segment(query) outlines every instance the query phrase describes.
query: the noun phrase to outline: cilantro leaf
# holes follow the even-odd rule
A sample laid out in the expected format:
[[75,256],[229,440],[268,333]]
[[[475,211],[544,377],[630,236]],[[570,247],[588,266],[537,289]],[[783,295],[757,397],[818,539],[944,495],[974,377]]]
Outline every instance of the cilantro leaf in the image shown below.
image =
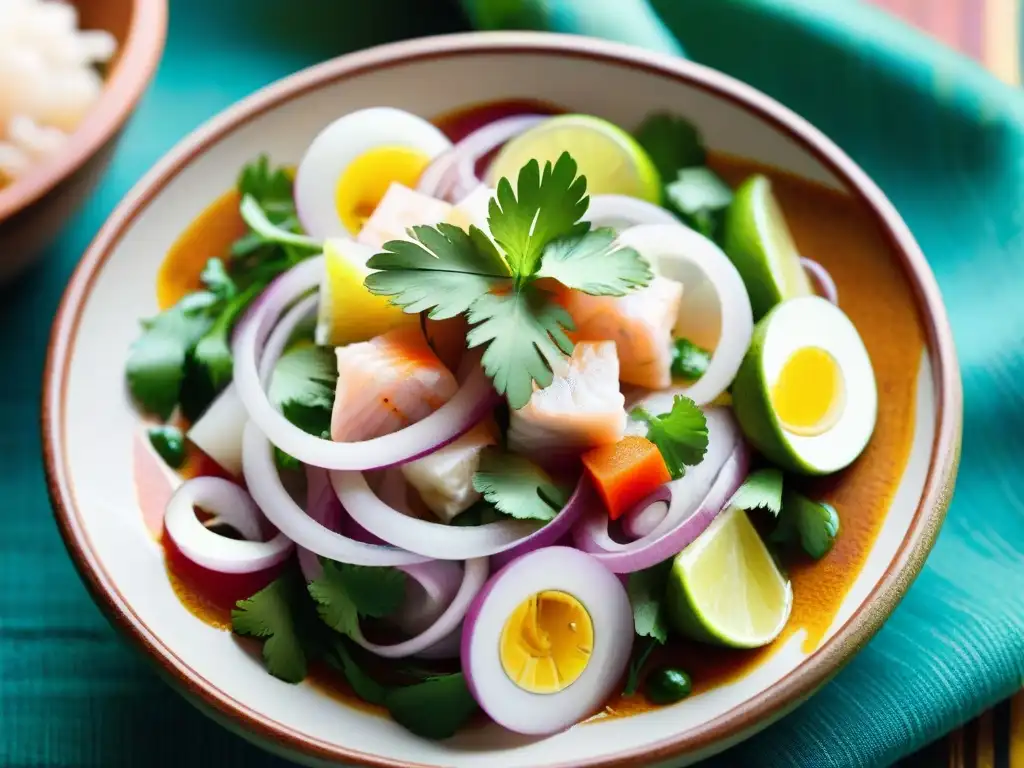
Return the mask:
[[499,521],[507,518],[493,504],[481,498],[467,509],[452,519],[450,525],[462,527],[477,526]]
[[549,386],[553,378],[552,365],[572,352],[573,344],[565,332],[574,328],[572,318],[549,294],[533,285],[502,294],[486,294],[477,299],[469,309],[468,320],[472,326],[467,335],[468,348],[487,345],[482,358],[483,367],[499,394],[506,394],[511,407],[517,409],[527,405],[532,394],[534,380],[541,387]]
[[659,449],[673,478],[677,479],[685,475],[685,466],[695,466],[702,461],[708,445],[708,433],[706,417],[693,400],[681,395],[676,395],[673,399],[673,405],[670,413],[653,416],[642,408],[634,409],[631,413],[632,418],[646,422],[648,428],[647,436]]
[[327,658],[329,664],[342,672],[350,686],[357,696],[368,703],[384,706],[387,693],[387,688],[368,675],[358,664],[347,647],[346,642],[343,638],[338,638],[332,645],[332,652]]
[[360,616],[379,618],[392,614],[399,608],[405,596],[406,577],[404,573],[394,568],[350,565],[321,558],[323,576],[307,585],[309,593],[317,604],[318,611],[323,621],[337,632],[351,636],[357,632]]
[[288,350],[278,361],[272,374],[267,396],[290,422],[307,432],[319,437],[329,430],[338,374],[333,351],[322,347],[304,345]]
[[527,459],[516,454],[502,452],[498,449],[488,448],[481,453],[479,468],[473,478],[473,488],[482,494],[485,501],[491,503],[499,511],[516,519],[548,522],[555,517],[567,501],[567,496],[564,490],[558,487],[542,469]]
[[389,690],[385,696],[384,703],[394,720],[414,734],[428,739],[442,739],[451,737],[479,708],[468,688],[463,673],[458,673],[430,678],[421,683]]
[[783,495],[782,508],[776,528],[769,536],[770,543],[791,546],[798,541],[806,554],[816,560],[821,559],[832,549],[840,529],[840,521],[836,509],[828,503],[814,501],[794,491],[787,490]]
[[673,341],[671,371],[673,376],[691,380],[699,379],[706,371],[710,363],[711,353],[685,338]]
[[774,468],[764,468],[750,474],[730,499],[727,505],[746,510],[761,508],[767,509],[778,517],[782,507],[782,499],[783,477],[781,470]]
[[193,361],[204,374],[211,388],[210,400],[231,381],[233,373],[233,356],[231,347],[230,334],[236,321],[248,306],[264,288],[264,284],[252,284],[243,292],[236,295],[228,301],[215,321],[196,344],[192,354]]
[[228,301],[236,295],[238,290],[234,281],[230,276],[225,268],[223,261],[215,257],[208,260],[200,275],[200,279],[209,291],[221,301]]
[[653,637],[648,636],[634,646],[625,684],[622,692],[624,696],[633,696],[639,688],[640,680],[640,674],[645,663],[660,643]]
[[543,251],[538,277],[552,278],[569,287],[597,296],[621,296],[636,288],[646,286],[654,277],[649,265],[636,250],[616,244],[614,229],[600,228],[579,237],[562,238],[549,243]]
[[706,154],[700,133],[692,123],[680,117],[667,113],[653,113],[648,116],[634,133],[635,137],[651,158],[663,180],[673,179],[680,169],[703,165],[706,161]]
[[717,240],[721,230],[725,212],[733,198],[733,191],[714,171],[706,167],[701,166],[680,169],[676,175],[676,180],[664,187],[668,207],[674,211],[692,228],[712,239]]
[[411,240],[390,241],[384,244],[384,252],[373,256],[366,262],[369,268],[379,271],[366,276],[365,285],[372,294],[390,296],[393,303],[403,308],[406,313],[416,313],[429,310],[429,316],[434,319],[448,319],[466,311],[476,299],[509,280],[510,272],[508,266],[483,232],[472,225],[468,233],[454,225],[440,223],[437,227],[421,226],[410,228]]
[[303,594],[301,577],[291,569],[248,599],[239,601],[232,611],[232,628],[235,633],[258,638],[266,638],[263,647],[263,657],[268,670],[273,675],[287,682],[298,683],[305,678],[307,671],[307,653],[300,638],[301,622],[296,613],[307,601]]
[[261,154],[255,160],[243,167],[237,180],[236,187],[241,197],[252,196],[261,207],[275,209],[289,208],[294,211],[292,179],[283,168],[272,169],[267,154]]
[[186,357],[198,340],[212,325],[211,312],[218,300],[212,293],[200,292],[186,296],[175,305],[156,316],[143,322],[143,333],[130,347],[126,368],[126,377],[131,396],[146,411],[166,420],[178,403],[185,374]]
[[672,563],[671,559],[649,568],[631,573],[627,583],[627,591],[634,614],[634,622],[636,634],[642,637],[650,637],[663,645],[667,640],[668,629],[663,604],[668,578]]
[[498,182],[495,198],[489,202],[488,223],[492,236],[505,253],[507,262],[519,282],[535,274],[543,248],[553,240],[568,237],[580,237],[588,231],[589,223],[580,221],[589,206],[589,199],[586,195],[586,177],[577,175],[577,163],[567,152],[563,152],[554,165],[546,161],[542,174],[537,160],[530,160],[519,172],[516,193],[507,177]]

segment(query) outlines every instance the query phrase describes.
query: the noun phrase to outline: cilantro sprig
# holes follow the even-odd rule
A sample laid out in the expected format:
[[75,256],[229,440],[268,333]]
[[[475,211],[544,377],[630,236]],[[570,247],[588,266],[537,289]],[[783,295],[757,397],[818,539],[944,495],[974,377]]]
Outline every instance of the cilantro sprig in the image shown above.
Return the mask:
[[551,521],[567,502],[568,496],[564,489],[558,486],[541,468],[522,456],[489,448],[481,453],[479,468],[473,478],[473,488],[481,493],[484,501],[494,506],[497,511],[510,517],[523,520]]
[[780,513],[782,506],[783,473],[778,468],[768,467],[753,472],[747,477],[728,502],[727,506],[735,507],[745,510],[763,508],[768,510],[777,517]]
[[142,333],[131,346],[126,367],[126,378],[130,394],[142,410],[166,420],[178,406],[187,419],[196,419],[231,379],[233,368],[230,335],[234,325],[259,293],[277,276],[317,250],[313,241],[303,236],[295,213],[291,176],[282,168],[273,168],[265,154],[243,167],[235,186],[242,200],[241,212],[250,229],[224,254],[211,254],[200,275],[202,288],[183,297],[177,304],[142,323]]
[[656,565],[630,574],[627,584],[627,592],[633,609],[635,633],[641,639],[635,646],[623,692],[627,696],[634,694],[639,686],[642,669],[648,658],[658,645],[667,643],[668,633],[667,619],[663,603],[667,587],[667,581],[672,563],[670,559]]
[[706,416],[691,399],[681,395],[675,395],[670,413],[651,415],[645,408],[636,408],[630,414],[632,418],[647,423],[647,436],[658,448],[673,478],[677,479],[685,475],[685,466],[694,466],[702,461],[708,446],[708,431]]
[[405,595],[406,577],[403,572],[391,567],[375,567],[344,564],[321,558],[323,577],[308,584],[309,593],[317,605],[317,610],[324,623],[341,634],[352,636],[358,633],[360,617],[381,618],[391,615],[400,607]]
[[573,345],[567,334],[573,329],[572,319],[550,292],[537,283],[543,278],[594,295],[620,296],[649,283],[653,276],[648,264],[635,250],[619,245],[610,229],[590,230],[590,223],[582,221],[589,204],[585,176],[577,175],[577,162],[566,152],[553,164],[531,160],[520,170],[515,190],[507,177],[500,180],[489,206],[488,234],[472,225],[467,232],[451,224],[412,227],[409,240],[385,242],[383,252],[372,257],[367,264],[374,271],[364,281],[369,292],[390,297],[392,302],[410,313],[426,312],[434,320],[465,314],[472,327],[466,337],[469,348],[483,347],[482,366],[500,394],[505,394],[512,408],[521,408],[529,401],[535,383],[544,388],[553,381],[552,366],[572,352]]

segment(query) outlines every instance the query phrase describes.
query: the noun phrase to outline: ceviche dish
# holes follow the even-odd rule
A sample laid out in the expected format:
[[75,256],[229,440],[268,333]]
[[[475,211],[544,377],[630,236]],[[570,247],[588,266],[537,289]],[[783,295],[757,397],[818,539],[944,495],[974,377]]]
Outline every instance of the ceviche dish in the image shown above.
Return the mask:
[[136,488],[145,523],[161,546],[174,592],[197,618],[238,635],[238,647],[283,683],[315,686],[334,699],[389,717],[418,736],[439,740],[489,721],[521,734],[543,737],[595,718],[626,716],[680,701],[743,676],[796,633],[809,651],[821,643],[877,534],[910,452],[917,371],[890,362],[920,356],[924,339],[905,281],[853,197],[742,159],[711,152],[686,116],[657,111],[633,127],[526,101],[480,105],[430,120],[387,105],[353,111],[324,126],[298,158],[255,157],[177,240],[161,264],[156,290],[161,312],[145,320],[127,355],[126,382],[142,421],[133,450]]

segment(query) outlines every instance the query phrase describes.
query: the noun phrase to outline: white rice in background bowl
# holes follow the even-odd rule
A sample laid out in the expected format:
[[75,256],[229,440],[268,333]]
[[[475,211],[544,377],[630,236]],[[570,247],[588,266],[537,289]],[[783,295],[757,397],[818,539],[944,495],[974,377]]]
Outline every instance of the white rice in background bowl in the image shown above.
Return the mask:
[[0,0],[0,187],[24,175],[31,167],[57,153],[102,93],[103,81],[99,66],[109,61],[116,51],[116,39],[104,30],[80,30],[77,9],[60,0]]

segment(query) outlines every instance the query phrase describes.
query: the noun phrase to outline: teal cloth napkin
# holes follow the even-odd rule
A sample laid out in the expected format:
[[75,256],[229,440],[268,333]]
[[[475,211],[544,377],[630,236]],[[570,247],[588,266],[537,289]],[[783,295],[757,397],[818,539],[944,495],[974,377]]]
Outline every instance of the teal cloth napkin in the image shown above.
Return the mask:
[[1024,99],[976,66],[853,0],[657,0],[652,7],[639,0],[463,0],[464,16],[456,4],[433,3],[427,16],[422,0],[377,0],[373,3],[251,0],[174,0],[166,58],[103,183],[59,238],[40,267],[0,292],[5,375],[0,378],[0,709],[0,766],[267,766],[283,764],[209,722],[162,683],[140,656],[126,647],[92,604],[68,560],[51,519],[39,457],[38,392],[48,330],[63,286],[89,240],[129,186],[188,130],[261,85],[325,58],[388,40],[467,28],[467,18],[480,27],[556,29],[619,39],[653,49],[686,54],[765,90],[824,129],[875,177],[907,219],[939,279],[953,322],[965,385],[965,428],[960,480],[945,528],[919,580],[874,641],[820,694],[780,723],[713,762],[729,766],[872,766],[889,764],[1024,685],[1024,493],[1015,485],[1024,448],[1024,304],[1019,298],[1024,278]]

